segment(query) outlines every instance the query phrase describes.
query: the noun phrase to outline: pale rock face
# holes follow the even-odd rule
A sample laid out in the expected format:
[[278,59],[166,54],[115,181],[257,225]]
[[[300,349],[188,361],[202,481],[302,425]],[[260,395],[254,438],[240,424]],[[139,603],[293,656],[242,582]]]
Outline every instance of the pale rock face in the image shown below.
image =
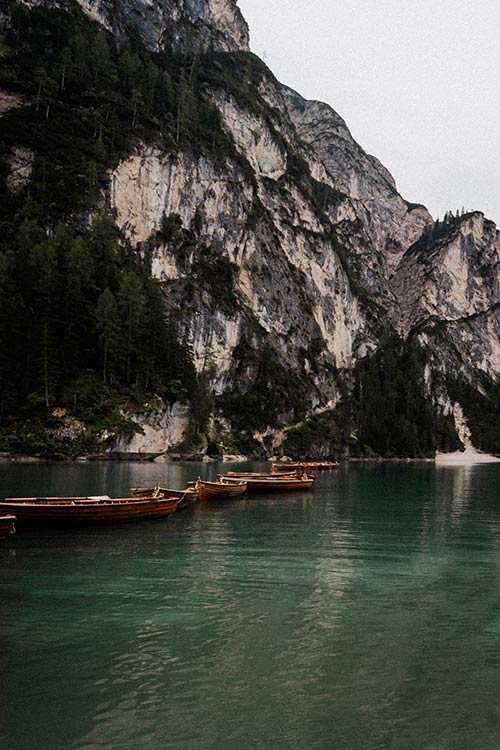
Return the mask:
[[212,384],[213,391],[217,395],[221,395],[225,389],[227,376],[233,364],[233,351],[240,341],[241,333],[241,322],[240,318],[230,319],[219,311],[214,311],[213,314],[200,314],[195,316],[191,328],[191,334],[193,338],[193,348],[196,368],[200,372],[208,367],[211,363],[215,364],[216,370],[215,378]]
[[457,401],[453,403],[445,392],[441,392],[438,396],[438,402],[444,416],[453,416],[455,425],[459,439],[465,450],[470,450],[472,447],[471,433],[461,406]]
[[182,440],[188,427],[190,414],[189,407],[176,401],[172,406],[161,407],[139,414],[128,415],[142,428],[143,434],[135,433],[130,436],[121,436],[115,440],[109,451],[118,453],[145,454],[165,453]]
[[406,333],[418,323],[431,317],[453,322],[487,312],[498,302],[500,291],[500,236],[493,223],[485,220],[483,214],[477,213],[464,219],[453,233],[426,250],[416,249],[405,256],[393,279],[393,288],[401,308],[401,329]]
[[[167,303],[179,311],[192,340],[196,368],[200,371],[216,363],[212,387],[220,395],[236,386],[248,387],[256,373],[254,363],[235,368],[235,350],[243,337],[256,354],[265,339],[280,356],[280,362],[294,371],[301,367],[311,381],[310,414],[331,408],[340,398],[332,367],[349,368],[378,348],[382,324],[391,323],[405,336],[415,333],[430,356],[424,377],[431,396],[454,416],[463,443],[470,442],[460,405],[451,403],[445,391],[437,398],[434,389],[448,377],[500,376],[500,238],[495,226],[478,213],[464,218],[443,238],[426,247],[418,242],[433,219],[423,206],[408,204],[399,194],[394,180],[384,166],[356,143],[343,119],[326,104],[306,100],[280,83],[263,67],[253,93],[259,107],[242,106],[224,90],[205,90],[203,96],[217,106],[223,126],[250,169],[228,156],[215,162],[208,157],[142,143],[110,173],[108,198],[116,223],[133,245],[151,253],[153,274],[162,282]],[[76,0],[86,16],[113,33],[120,45],[133,29],[152,51],[171,50],[177,53],[248,51],[248,28],[234,0]],[[161,405],[135,417],[145,432],[116,441],[114,451],[163,453],[183,439],[190,413],[180,403],[170,408]],[[196,277],[196,264],[202,251],[213,261],[227,260],[234,264],[234,302],[220,306],[206,279]],[[11,172],[6,184],[12,192],[20,191],[30,179],[34,154],[19,146],[8,156]],[[158,237],[163,217],[177,214],[190,238],[184,258],[174,241]],[[0,91],[0,116],[27,103],[15,95]],[[29,6],[73,8],[73,0],[20,0]],[[284,441],[284,431],[261,433],[277,446]],[[323,353],[315,355],[324,368],[314,368],[311,359],[319,343]]]
[[[365,266],[372,276],[380,276],[387,280],[397,266],[405,252],[421,235],[426,225],[432,223],[432,217],[423,206],[409,206],[398,193],[394,179],[378,159],[365,153],[353,138],[343,119],[329,106],[320,102],[305,100],[289,88],[283,87],[289,115],[296,128],[298,135],[309,148],[303,154],[316,179],[329,185],[350,199],[351,216],[345,216],[350,210],[344,204],[337,217],[333,216],[335,221],[361,221],[363,228],[363,237],[359,244],[372,247],[371,258],[364,260]],[[370,285],[369,273],[364,280]],[[346,230],[347,237],[351,233],[347,225]]]
[[277,180],[285,174],[287,167],[286,154],[264,121],[255,115],[238,107],[233,98],[219,94],[214,96],[215,102],[222,116],[225,127],[232,137],[237,150],[247,159],[257,176]]
[[388,255],[388,264],[390,275],[392,276],[402,259],[407,249],[414,245],[422,235],[426,227],[433,223],[430,215],[426,208],[422,206],[417,206],[404,213],[395,229],[393,236],[387,240],[386,251]]
[[76,0],[82,9],[92,20],[96,21],[110,31],[112,30],[112,24],[108,21],[107,16],[106,3],[102,0]]
[[366,154],[354,140],[345,122],[329,105],[315,101],[307,101],[290,89],[283,87],[283,91],[287,101],[288,111],[300,138],[310,145],[318,160],[323,164],[335,183],[336,189],[357,200],[378,200],[381,194],[394,194],[396,190],[394,179],[378,160]]
[[286,430],[273,429],[269,428],[263,432],[258,432],[254,434],[254,438],[264,445],[264,440],[268,444],[270,444],[272,450],[275,451],[281,448],[284,443],[286,439]]
[[13,194],[20,192],[28,183],[31,177],[35,155],[30,149],[23,147],[15,147],[7,158],[8,163],[11,171],[7,178],[6,182],[8,190]]
[[162,216],[165,212],[170,213],[170,187],[175,176],[176,156],[169,157],[153,147],[145,147],[120,164],[111,176],[110,187],[110,196],[111,206],[116,213],[116,223],[134,244],[144,241],[160,229]]
[[[385,315],[404,335],[429,318],[447,321],[448,348],[438,343],[432,330],[420,335],[423,345],[433,352],[426,381],[431,390],[434,372],[448,373],[470,362],[470,372],[480,369],[491,375],[500,372],[500,313],[494,305],[500,293],[498,236],[492,225],[479,216],[467,221],[453,238],[423,255],[413,249],[432,219],[425,207],[404,202],[391,175],[376,158],[367,155],[352,137],[344,121],[328,105],[306,101],[264,73],[257,92],[270,108],[267,118],[245,109],[223,90],[205,92],[217,106],[227,133],[253,171],[252,180],[235,163],[213,164],[208,159],[185,153],[170,154],[143,144],[111,174],[110,200],[118,224],[135,245],[151,238],[160,227],[162,215],[179,214],[184,228],[193,231],[200,243],[237,264],[235,291],[242,306],[232,314],[219,310],[205,294],[188,312],[196,366],[201,371],[211,356],[217,364],[213,390],[220,395],[234,385],[234,351],[247,329],[246,313],[250,313],[291,367],[296,367],[296,351],[304,351],[315,338],[323,340],[325,361],[347,369],[378,347],[370,300],[376,300],[378,316]],[[181,284],[186,270],[179,266],[173,246],[154,244],[153,273],[167,285]],[[305,160],[313,178],[330,189],[321,208],[289,172],[291,152]],[[179,5],[173,15],[176,24],[184,13],[203,11],[202,23],[216,17],[229,19],[227,2],[196,3]],[[317,410],[337,401],[335,385],[318,375],[312,402]],[[336,230],[336,239],[333,243],[325,214]],[[250,381],[254,374],[250,369],[237,377]],[[313,379],[311,363],[305,358],[303,365]]]
[[248,50],[249,44],[248,27],[241,14],[237,6],[236,0],[209,0],[208,5],[208,20],[211,26],[219,30],[225,38],[231,41],[235,49],[244,50]]
[[212,163],[203,157],[196,158],[184,153],[171,154],[165,153],[154,147],[144,145],[117,167],[110,177],[110,202],[116,216],[116,222],[134,245],[143,242],[160,229],[163,215],[179,214],[185,228],[190,228],[198,209],[203,213],[203,241],[219,243],[224,242],[234,256],[240,235],[239,230],[234,233],[230,221],[224,220],[241,213],[243,204],[252,196],[243,184],[240,192],[234,189],[235,174],[221,173]]
[[500,374],[500,236],[494,224],[478,212],[463,218],[445,238],[437,241],[428,248],[414,247],[403,259],[393,279],[393,288],[399,303],[401,333],[406,336],[413,329],[425,327],[425,333],[420,335],[421,342],[428,351],[433,370],[453,378],[461,377],[473,381],[479,370],[495,380]]
[[8,111],[26,106],[27,102],[24,98],[17,94],[10,92],[0,90],[0,118],[5,115]]
[[454,377],[465,377],[472,382],[479,370],[495,380],[500,376],[500,310],[495,307],[486,312],[443,324],[439,321],[429,327],[429,332],[427,336],[427,347],[434,371],[448,374]]
[[[205,50],[230,51],[249,50],[249,36],[248,27],[237,6],[235,0],[77,0],[78,4],[89,17],[120,38],[124,37],[130,28],[135,29],[149,48],[156,52],[169,46],[184,51]],[[70,7],[72,0],[20,0],[28,6]]]
[[161,246],[156,250],[154,251],[152,259],[152,276],[162,282],[167,282],[179,278],[179,271],[175,257],[165,246]]
[[[457,433],[463,448],[462,450],[449,454],[436,454],[436,466],[463,466],[486,463],[500,463],[500,458],[480,452],[474,446],[472,442],[472,435],[463,411],[462,407],[458,402],[452,403],[446,395],[441,394],[439,401],[443,414],[453,416]],[[458,473],[456,481],[460,481]]]
[[[238,265],[237,293],[262,327],[272,335],[285,355],[308,346],[315,336],[324,338],[327,355],[338,367],[352,366],[361,352],[373,350],[377,343],[368,332],[365,315],[351,290],[346,275],[332,246],[324,237],[324,227],[310,203],[291,181],[285,179],[286,159],[283,148],[264,122],[237,107],[235,102],[219,102],[228,130],[254,168],[258,200],[266,209],[261,224],[250,230],[247,223],[255,200],[255,188],[230,164],[217,168],[206,159],[184,154],[165,154],[156,148],[144,145],[116,168],[110,179],[110,200],[118,225],[133,243],[145,242],[160,228],[162,215],[179,214],[186,229],[192,227],[195,215],[203,218],[197,230],[201,241],[214,251],[221,252]],[[197,367],[202,370],[208,351],[217,363],[216,393],[221,393],[229,386],[234,351],[246,326],[241,312],[232,317],[203,307],[192,311],[190,328]],[[159,246],[153,252],[153,273],[166,283],[183,278],[171,247]],[[280,177],[280,189],[272,187]]]

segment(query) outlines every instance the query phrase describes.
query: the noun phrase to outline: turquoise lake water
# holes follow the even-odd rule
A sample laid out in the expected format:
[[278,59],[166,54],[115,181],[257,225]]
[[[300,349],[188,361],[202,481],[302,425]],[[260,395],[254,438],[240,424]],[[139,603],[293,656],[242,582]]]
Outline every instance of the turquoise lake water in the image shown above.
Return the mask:
[[[0,749],[5,750],[257,750],[498,750],[500,746],[500,466],[438,467],[431,464],[399,465],[351,465],[319,476],[314,492],[282,495],[250,495],[238,500],[193,508],[165,520],[111,528],[39,533],[21,532],[0,546]],[[128,493],[128,487],[157,481],[177,488],[200,475],[214,477],[221,466],[125,464],[0,465],[0,495]]]

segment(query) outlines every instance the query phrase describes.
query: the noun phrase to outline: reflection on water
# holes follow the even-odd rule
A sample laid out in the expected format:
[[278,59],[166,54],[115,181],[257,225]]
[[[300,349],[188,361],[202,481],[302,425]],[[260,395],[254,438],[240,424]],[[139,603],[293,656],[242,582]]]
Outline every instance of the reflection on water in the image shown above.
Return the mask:
[[[468,507],[470,502],[474,487],[474,478],[477,474],[478,464],[457,466],[451,474],[452,484],[450,491],[451,512],[455,523],[459,523],[461,517]],[[444,474],[444,478],[449,485],[450,481],[450,475]],[[437,470],[441,473],[446,471],[446,466]]]
[[[352,466],[319,476],[314,494],[250,495],[234,501],[196,507],[165,520],[115,528],[20,534],[0,546],[0,745],[3,750],[189,749],[312,748],[330,750],[440,749],[498,750],[500,739],[500,468],[496,465],[438,468],[427,464]],[[213,479],[221,468],[213,465],[88,464],[0,466],[0,495],[128,493],[128,487],[155,483],[179,487],[199,475]]]

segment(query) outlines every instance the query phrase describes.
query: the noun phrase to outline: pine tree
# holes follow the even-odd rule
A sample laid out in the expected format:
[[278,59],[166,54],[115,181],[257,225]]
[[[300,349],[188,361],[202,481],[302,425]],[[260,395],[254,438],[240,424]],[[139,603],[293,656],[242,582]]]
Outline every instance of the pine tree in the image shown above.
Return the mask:
[[53,391],[56,387],[58,366],[54,345],[55,310],[55,301],[57,297],[57,260],[55,243],[48,238],[30,248],[29,259],[29,270],[33,274],[34,282],[34,290],[33,303],[38,329],[39,354],[38,367],[45,405],[49,407]]
[[82,33],[78,32],[69,40],[70,59],[70,63],[66,70],[66,79],[79,84],[87,80],[89,76],[91,57],[90,45],[88,39]]
[[96,326],[103,349],[103,381],[107,384],[110,373],[112,376],[119,344],[120,323],[116,299],[108,287],[99,297],[96,308]]
[[144,294],[142,284],[135,272],[130,271],[123,277],[117,297],[117,302],[122,326],[125,332],[126,381],[130,383],[132,379],[132,363],[134,355],[136,355],[140,348],[140,342],[142,331],[142,327],[144,320]]
[[94,84],[99,91],[104,91],[108,90],[116,83],[117,79],[116,71],[112,57],[111,51],[107,36],[104,31],[99,31],[95,37],[91,49],[91,61]]
[[95,270],[93,259],[83,238],[77,236],[69,244],[65,258],[64,281],[62,293],[64,316],[63,338],[65,354],[69,364],[79,364],[85,367],[88,352],[92,350],[91,334],[95,324],[92,311],[95,303],[97,289],[94,278]]

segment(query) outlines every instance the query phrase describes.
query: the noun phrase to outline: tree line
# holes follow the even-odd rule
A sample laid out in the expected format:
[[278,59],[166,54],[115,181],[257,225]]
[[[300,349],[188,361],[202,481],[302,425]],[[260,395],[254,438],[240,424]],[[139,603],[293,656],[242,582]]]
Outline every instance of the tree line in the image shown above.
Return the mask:
[[[0,249],[0,417],[31,416],[66,400],[68,388],[75,403],[98,377],[105,393],[133,394],[139,404],[146,394],[157,394],[170,401],[178,399],[195,401],[193,431],[206,422],[209,397],[205,380],[196,376],[192,347],[186,329],[151,272],[147,249],[134,250],[121,237],[104,207],[109,170],[130,153],[138,140],[160,139],[167,146],[212,149],[222,135],[212,106],[205,103],[200,95],[195,61],[166,53],[152,55],[133,34],[120,48],[111,35],[85,17],[76,4],[69,10],[25,7],[22,3],[12,3],[10,20],[0,43],[0,81],[3,88],[23,95],[28,105],[8,111],[2,120],[0,171],[0,226],[3,234]],[[14,191],[8,187],[9,158],[19,146],[32,150],[34,159],[30,181]]]
[[306,457],[349,455],[359,457],[432,457],[437,450],[446,451],[459,450],[461,446],[452,416],[444,416],[429,394],[425,379],[426,353],[415,338],[405,342],[388,327],[383,336],[379,349],[360,363],[349,373],[338,373],[342,396],[335,409],[312,417],[299,427],[288,432],[284,452]]
[[106,214],[98,214],[86,230],[74,224],[58,223],[52,232],[29,219],[22,223],[15,241],[0,253],[0,414],[5,415],[14,412],[21,401],[32,393],[47,408],[56,402],[65,383],[83,373],[97,372],[105,385],[135,389],[139,392],[152,391],[169,399],[193,397],[197,383],[189,335],[180,336],[174,315],[169,313],[159,283],[152,277],[148,263],[119,239],[116,228]]

